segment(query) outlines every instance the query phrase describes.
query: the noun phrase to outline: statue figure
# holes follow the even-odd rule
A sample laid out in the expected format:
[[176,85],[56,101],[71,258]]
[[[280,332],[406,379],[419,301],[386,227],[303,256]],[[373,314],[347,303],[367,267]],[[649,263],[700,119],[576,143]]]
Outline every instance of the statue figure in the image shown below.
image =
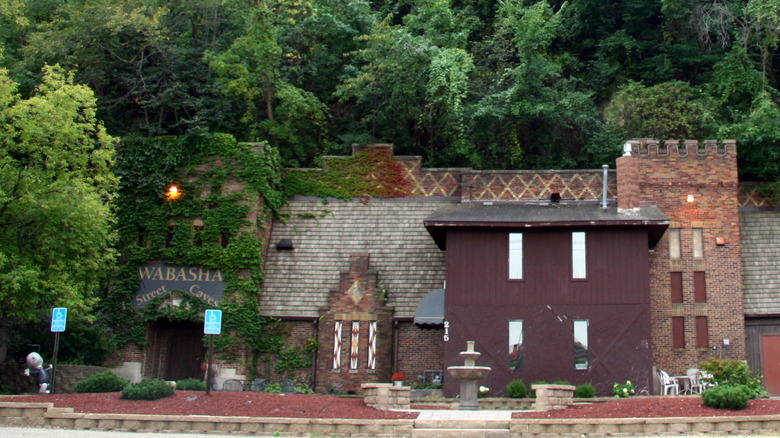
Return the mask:
[[[25,365],[24,375],[34,377],[38,386],[40,394],[49,394],[50,379],[49,374],[53,367],[50,365],[47,367],[43,367],[44,362],[42,356],[36,351],[31,351],[26,356],[18,354],[15,356],[18,362]],[[36,350],[41,347],[37,345],[29,345],[31,349],[35,348]]]

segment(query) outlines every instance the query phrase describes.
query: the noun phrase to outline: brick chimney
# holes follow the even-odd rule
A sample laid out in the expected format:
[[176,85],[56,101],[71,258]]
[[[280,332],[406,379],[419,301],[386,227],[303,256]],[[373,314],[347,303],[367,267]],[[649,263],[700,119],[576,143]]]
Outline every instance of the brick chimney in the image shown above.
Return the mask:
[[639,207],[640,203],[639,174],[639,166],[638,157],[631,155],[632,147],[631,143],[626,143],[624,150],[624,155],[616,160],[617,180],[617,190],[618,212],[626,214]]

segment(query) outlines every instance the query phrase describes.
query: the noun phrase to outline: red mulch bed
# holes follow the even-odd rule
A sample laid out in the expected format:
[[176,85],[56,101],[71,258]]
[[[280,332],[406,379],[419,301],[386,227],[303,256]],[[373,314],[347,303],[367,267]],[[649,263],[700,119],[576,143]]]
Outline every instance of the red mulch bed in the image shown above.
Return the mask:
[[76,413],[117,413],[140,414],[274,417],[317,418],[399,419],[414,419],[419,414],[379,410],[366,406],[361,398],[344,398],[315,395],[279,394],[255,392],[213,392],[207,397],[204,392],[188,391],[175,391],[174,395],[151,401],[137,400],[123,400],[118,393],[65,394],[0,397],[0,401],[31,402],[53,402],[56,407],[72,407]]
[[[287,395],[255,392],[213,392],[208,398],[204,392],[176,391],[173,396],[151,401],[121,400],[118,393],[38,395],[20,396],[1,396],[0,401],[43,402],[52,402],[58,407],[72,407],[76,412],[93,413],[110,413],[274,417],[319,418],[392,419],[414,419],[419,414],[411,412],[382,411],[366,406],[361,398],[344,398],[316,395]],[[579,404],[566,409],[544,412],[514,412],[512,418],[627,418],[660,417],[688,417],[750,415],[780,415],[780,400],[751,400],[746,409],[737,411],[715,409],[704,406],[699,396],[679,397],[639,397],[587,404]]]
[[780,415],[780,400],[763,399],[750,401],[747,408],[742,410],[734,410],[716,409],[705,406],[699,396],[684,396],[682,397],[640,397],[617,399],[612,401],[589,404],[578,404],[566,409],[543,412],[519,412],[513,413],[513,418],[635,418],[658,417],[687,417],[732,416]]

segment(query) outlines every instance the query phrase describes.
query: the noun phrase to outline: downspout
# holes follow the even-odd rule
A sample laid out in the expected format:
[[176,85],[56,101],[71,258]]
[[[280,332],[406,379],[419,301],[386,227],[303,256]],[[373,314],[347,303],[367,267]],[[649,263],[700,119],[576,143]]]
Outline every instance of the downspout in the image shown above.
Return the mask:
[[609,166],[605,164],[605,165],[602,166],[603,172],[603,189],[602,202],[601,207],[606,209],[608,204],[607,203],[608,181],[608,172]]
[[394,319],[393,324],[393,356],[392,360],[393,366],[392,373],[398,372],[398,352],[399,344],[398,325],[398,321]]
[[[316,392],[317,380],[317,363],[318,359],[319,345],[312,353],[313,356],[312,361],[312,380],[311,389]],[[316,317],[313,321],[313,335],[315,340],[319,341],[319,332],[318,323],[319,321]]]

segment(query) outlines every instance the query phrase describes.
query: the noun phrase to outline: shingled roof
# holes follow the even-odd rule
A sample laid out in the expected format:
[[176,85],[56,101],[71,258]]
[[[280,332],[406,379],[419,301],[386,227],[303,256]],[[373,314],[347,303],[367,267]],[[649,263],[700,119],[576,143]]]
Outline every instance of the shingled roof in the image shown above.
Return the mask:
[[[350,253],[370,253],[370,267],[378,272],[379,287],[388,291],[388,305],[394,306],[396,317],[413,317],[418,302],[426,293],[443,286],[445,278],[445,253],[439,250],[423,225],[423,220],[438,209],[456,202],[448,199],[414,198],[399,200],[342,201],[334,200],[324,204],[321,199],[293,198],[283,207],[281,213],[286,219],[274,222],[265,266],[266,274],[261,297],[261,310],[264,315],[280,317],[318,317],[320,309],[326,306],[329,292],[339,287],[339,273],[348,269]],[[276,244],[282,239],[291,239],[294,250],[276,250]]]
[[748,212],[742,211],[740,215],[741,232],[741,247],[743,266],[744,314],[756,316],[761,315],[775,315],[780,314],[780,267],[780,247],[777,243],[780,239],[780,211],[754,211]]

